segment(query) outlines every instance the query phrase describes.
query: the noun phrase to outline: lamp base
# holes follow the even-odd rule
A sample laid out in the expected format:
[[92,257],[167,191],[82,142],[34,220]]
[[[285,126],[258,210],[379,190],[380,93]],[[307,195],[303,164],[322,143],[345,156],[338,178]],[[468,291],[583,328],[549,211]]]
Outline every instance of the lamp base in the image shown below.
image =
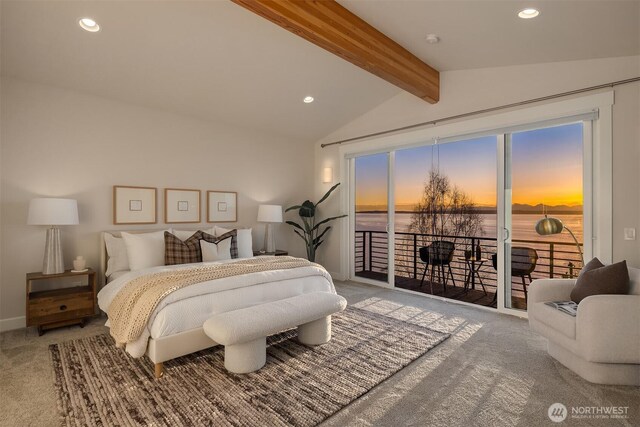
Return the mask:
[[47,230],[42,273],[46,275],[51,274],[59,274],[64,272],[64,266],[62,249],[60,235],[60,229],[55,227],[47,229]]
[[264,248],[263,246],[263,248],[265,252],[270,253],[275,253],[276,248],[275,247],[275,240],[273,231],[272,224],[268,223],[265,226]]

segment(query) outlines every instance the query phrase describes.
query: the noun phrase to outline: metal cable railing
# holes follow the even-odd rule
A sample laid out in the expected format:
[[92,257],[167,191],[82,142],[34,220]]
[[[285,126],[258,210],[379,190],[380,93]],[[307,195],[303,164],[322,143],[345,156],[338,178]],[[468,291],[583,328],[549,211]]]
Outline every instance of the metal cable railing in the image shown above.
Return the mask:
[[[474,236],[456,236],[401,232],[396,232],[395,237],[395,252],[394,267],[396,277],[420,280],[425,267],[419,256],[419,249],[439,240],[446,240],[455,243],[454,257],[450,265],[454,280],[464,282],[468,273],[468,266],[465,260],[465,251],[475,252],[476,244],[480,244],[483,258],[490,259],[497,251],[497,238]],[[512,245],[530,247],[536,250],[538,258],[535,270],[531,274],[532,278],[576,277],[582,265],[577,247],[571,242],[536,240],[512,239]],[[355,273],[387,273],[388,249],[388,235],[385,231],[361,230],[355,232]],[[486,262],[479,271],[485,286],[497,288],[497,271],[490,262]],[[512,277],[513,284],[521,284],[520,277]],[[521,287],[516,286],[512,289],[517,292]]]

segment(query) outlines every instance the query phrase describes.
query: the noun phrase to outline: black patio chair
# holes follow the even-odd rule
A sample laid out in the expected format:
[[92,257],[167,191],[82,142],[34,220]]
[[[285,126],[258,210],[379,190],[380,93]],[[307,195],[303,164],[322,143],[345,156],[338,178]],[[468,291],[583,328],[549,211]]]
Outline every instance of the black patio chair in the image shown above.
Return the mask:
[[[515,246],[511,248],[511,277],[520,277],[522,281],[523,289],[525,297],[525,303],[527,300],[527,291],[525,277],[528,277],[530,284],[532,280],[531,274],[536,268],[538,257],[537,251],[534,248]],[[493,268],[497,270],[497,254],[492,254],[492,262]]]
[[[430,265],[431,265],[430,286],[431,294],[433,295],[433,278],[436,268],[438,272],[437,278],[443,283],[443,293],[446,292],[447,274],[446,276],[447,271],[454,285],[456,285],[450,264],[453,259],[455,249],[455,245],[453,242],[445,241],[434,241],[431,245],[419,248],[420,259],[425,263],[425,269],[422,276],[420,286],[422,286],[424,281],[425,276]],[[445,268],[445,265],[448,269],[448,272]]]

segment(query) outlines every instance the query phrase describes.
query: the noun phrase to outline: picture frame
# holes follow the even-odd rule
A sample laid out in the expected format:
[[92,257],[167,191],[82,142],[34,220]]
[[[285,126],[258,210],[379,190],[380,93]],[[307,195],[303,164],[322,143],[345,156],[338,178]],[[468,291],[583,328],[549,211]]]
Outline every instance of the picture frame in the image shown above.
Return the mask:
[[237,192],[215,191],[207,191],[207,222],[212,223],[218,223],[237,222]]
[[127,224],[153,224],[157,223],[156,210],[157,212],[157,188],[153,187],[125,186],[119,185],[113,185],[113,223],[118,225]]
[[164,196],[164,213],[165,223],[197,223],[201,222],[201,211],[200,207],[201,191],[194,189],[186,189],[166,188]]

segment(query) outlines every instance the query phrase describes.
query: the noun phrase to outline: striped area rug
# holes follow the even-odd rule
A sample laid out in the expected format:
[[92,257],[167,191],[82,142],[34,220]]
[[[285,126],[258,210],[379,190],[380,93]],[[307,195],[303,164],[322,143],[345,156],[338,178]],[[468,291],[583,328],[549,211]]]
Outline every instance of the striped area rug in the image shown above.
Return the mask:
[[159,379],[154,378],[153,365],[147,358],[133,359],[121,349],[116,348],[110,336],[102,335],[51,345],[50,352],[54,370],[62,424],[70,426],[142,425],[165,426],[314,426],[329,417],[446,339],[448,335],[427,328],[356,308],[350,307],[342,313],[333,316],[333,338],[329,343],[314,348],[297,343],[295,329],[268,338],[267,365],[259,371],[244,375],[229,374],[223,367],[223,348],[219,346],[170,361],[165,363],[165,375]]

